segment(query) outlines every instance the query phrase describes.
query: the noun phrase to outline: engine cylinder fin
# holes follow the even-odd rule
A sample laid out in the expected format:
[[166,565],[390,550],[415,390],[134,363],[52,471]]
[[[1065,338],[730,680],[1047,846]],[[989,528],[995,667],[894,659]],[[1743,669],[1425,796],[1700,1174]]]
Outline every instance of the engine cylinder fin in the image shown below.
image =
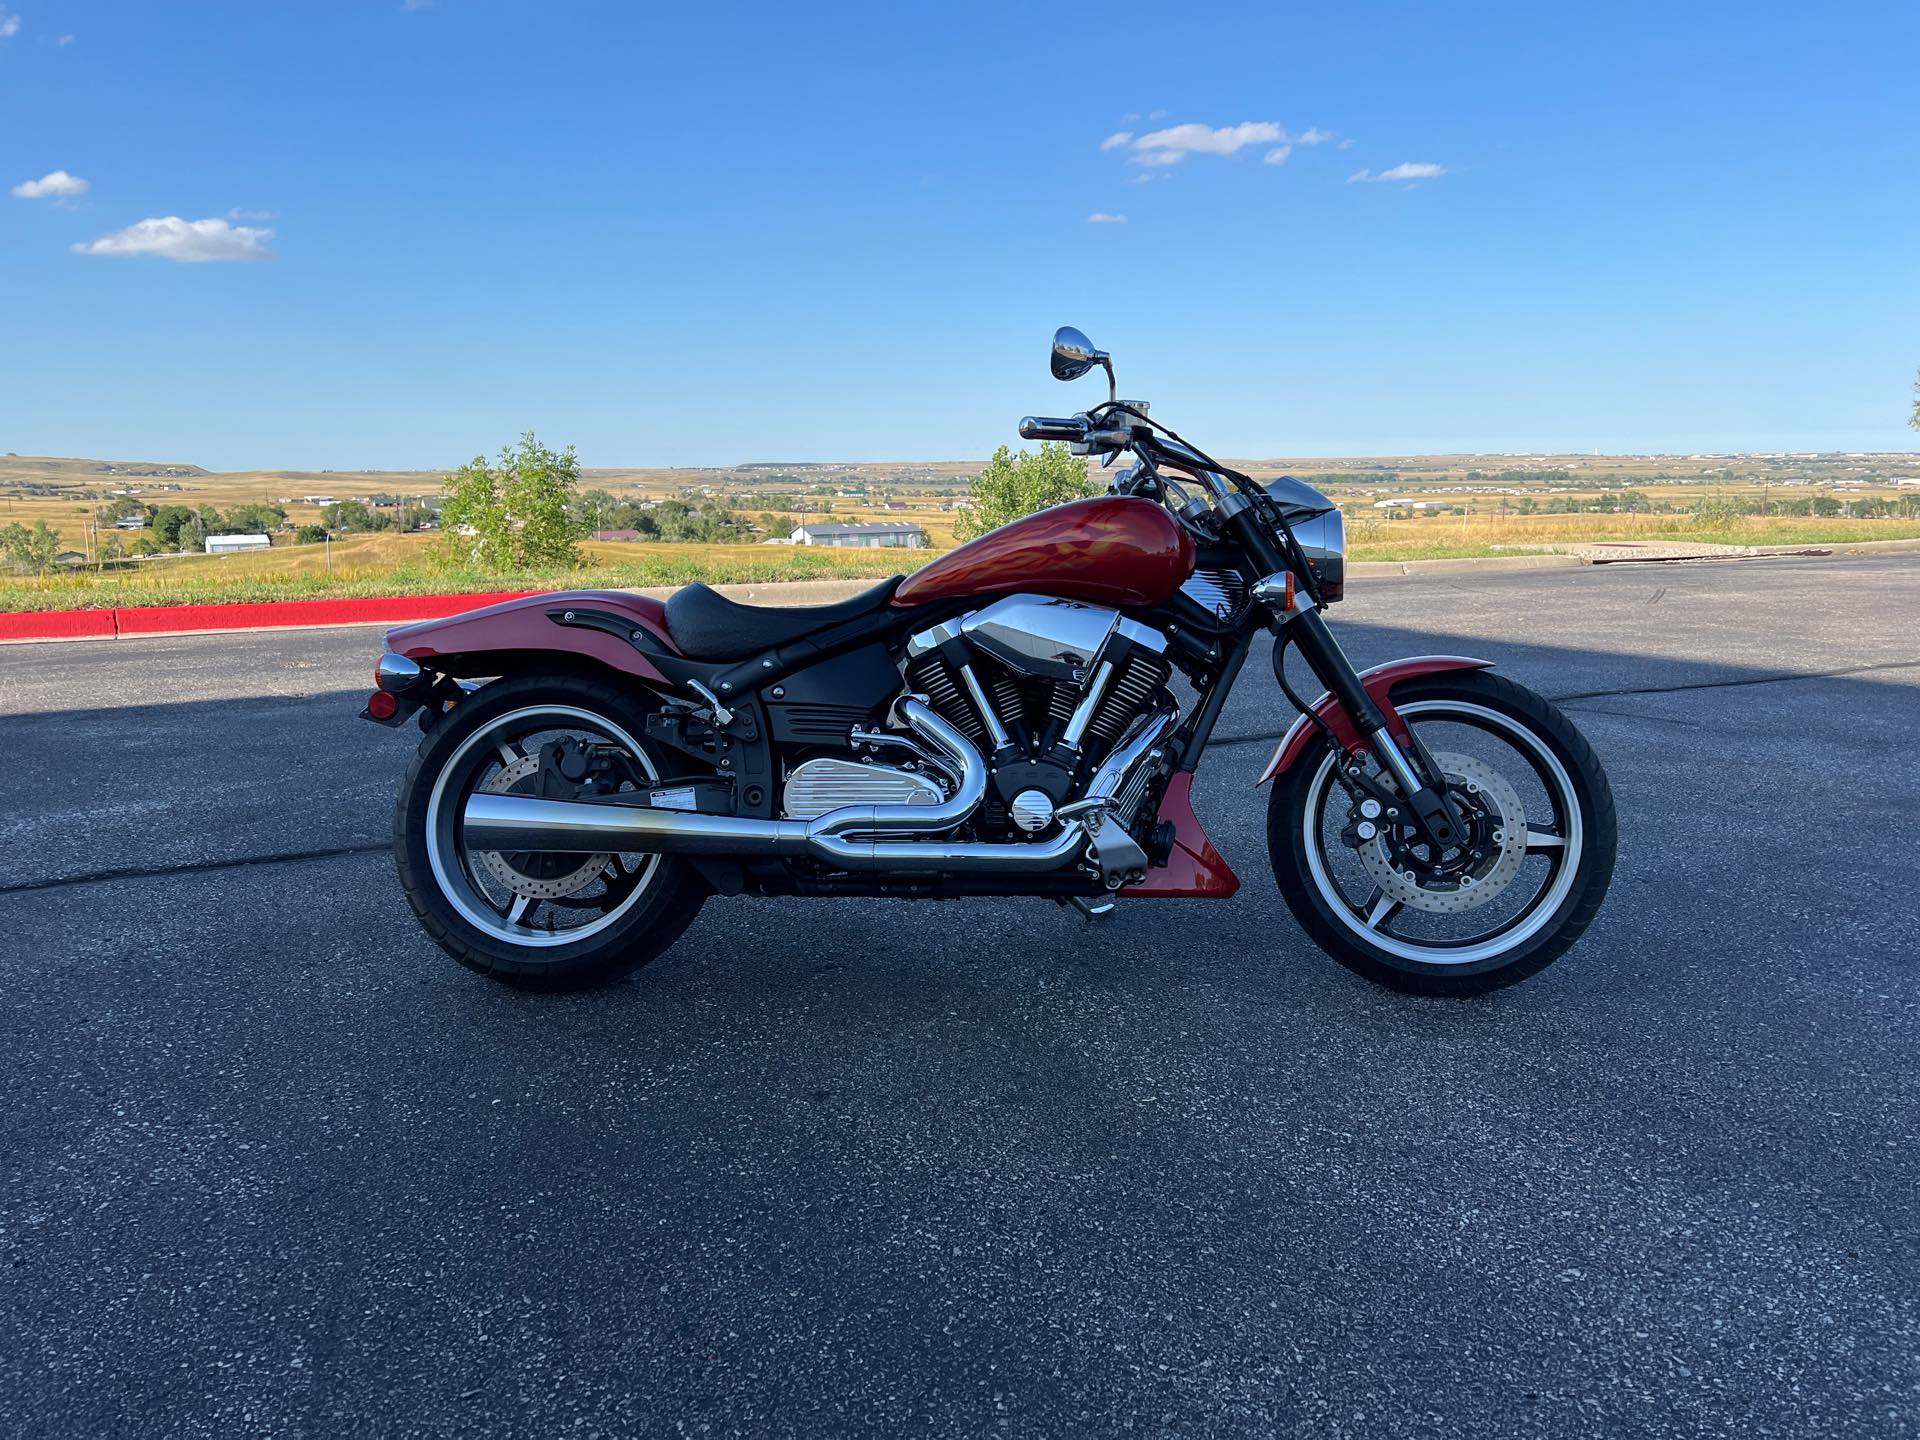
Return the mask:
[[1171,666],[1163,656],[1142,650],[1134,650],[1111,682],[1089,724],[1089,732],[1103,743],[1113,743],[1131,718],[1148,707],[1170,678]]
[[978,749],[986,745],[985,726],[978,712],[964,692],[952,669],[938,653],[930,651],[912,660],[906,669],[906,678],[910,689],[926,695],[931,706],[940,716],[957,729]]
[[1029,724],[1029,708],[1026,694],[1018,677],[997,662],[982,655],[978,668],[989,700],[1004,725],[1010,730],[1023,735]]
[[1077,691],[1068,685],[1055,684],[1048,687],[1047,702],[1047,718],[1057,728],[1064,728],[1071,718],[1081,697]]

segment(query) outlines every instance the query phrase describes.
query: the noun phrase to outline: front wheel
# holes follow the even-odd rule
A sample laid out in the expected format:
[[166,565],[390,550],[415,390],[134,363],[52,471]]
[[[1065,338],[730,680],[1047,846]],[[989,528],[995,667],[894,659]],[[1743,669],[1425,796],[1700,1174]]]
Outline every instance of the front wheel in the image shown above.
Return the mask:
[[1616,850],[1616,812],[1604,769],[1579,731],[1544,698],[1503,678],[1479,671],[1427,677],[1395,688],[1394,706],[1444,777],[1450,798],[1467,824],[1462,844],[1442,850],[1421,844],[1387,781],[1368,760],[1356,761],[1323,742],[1276,780],[1269,804],[1268,844],[1276,880],[1293,913],[1310,936],[1340,963],[1373,982],[1408,993],[1455,996],[1483,993],[1532,976],[1563,953],[1591,923],[1609,887]]

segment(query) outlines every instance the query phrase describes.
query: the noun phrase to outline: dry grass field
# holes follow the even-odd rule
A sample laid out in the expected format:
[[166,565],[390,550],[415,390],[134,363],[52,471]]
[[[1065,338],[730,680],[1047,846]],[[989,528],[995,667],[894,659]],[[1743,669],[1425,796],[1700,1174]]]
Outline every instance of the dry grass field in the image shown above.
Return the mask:
[[[881,576],[912,567],[953,544],[956,507],[978,462],[754,466],[719,469],[602,469],[583,472],[583,488],[629,498],[727,504],[750,517],[772,510],[780,526],[810,521],[909,521],[927,530],[932,549],[869,551],[786,546],[588,543],[576,572],[500,576],[450,572],[436,563],[433,534],[345,536],[329,545],[292,545],[283,533],[270,552],[156,558],[102,570],[75,563],[44,577],[0,577],[0,610],[525,588],[666,586],[697,580],[747,582],[826,577]],[[1480,556],[1607,541],[1815,544],[1920,537],[1920,518],[1880,518],[1694,515],[1708,501],[1824,498],[1842,504],[1917,496],[1920,456],[1424,456],[1239,462],[1260,479],[1289,472],[1322,487],[1346,509],[1355,559],[1401,560]],[[318,522],[321,507],[306,498],[436,497],[446,472],[205,471],[185,463],[0,456],[0,526],[46,519],[72,551],[91,555],[93,512],[125,491],[150,504],[230,507],[250,501],[281,505],[294,525]],[[1644,497],[1654,513],[1545,513],[1549,508],[1631,490]],[[1418,514],[1375,507],[1394,498],[1447,508]]]

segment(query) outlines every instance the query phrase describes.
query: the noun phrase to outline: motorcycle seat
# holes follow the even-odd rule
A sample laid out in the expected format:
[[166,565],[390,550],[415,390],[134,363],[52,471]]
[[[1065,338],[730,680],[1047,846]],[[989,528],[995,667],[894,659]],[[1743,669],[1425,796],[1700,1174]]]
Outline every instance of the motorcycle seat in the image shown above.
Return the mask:
[[879,611],[887,606],[903,577],[895,576],[845,601],[824,605],[791,607],[753,606],[729,600],[703,583],[693,583],[678,590],[665,601],[664,623],[675,645],[688,658],[711,661],[732,661],[746,658],[823,629]]

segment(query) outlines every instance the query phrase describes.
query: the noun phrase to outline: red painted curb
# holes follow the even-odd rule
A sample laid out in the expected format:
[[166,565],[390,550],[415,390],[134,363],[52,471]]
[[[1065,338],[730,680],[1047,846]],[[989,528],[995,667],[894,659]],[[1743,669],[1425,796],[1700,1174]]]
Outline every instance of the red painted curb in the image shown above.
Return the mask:
[[315,626],[360,623],[404,623],[458,614],[538,592],[503,592],[478,594],[359,598],[332,600],[151,607],[0,614],[0,640],[111,638],[121,635],[151,635],[200,631]]
[[0,640],[110,638],[116,634],[113,610],[91,610],[0,614]]

